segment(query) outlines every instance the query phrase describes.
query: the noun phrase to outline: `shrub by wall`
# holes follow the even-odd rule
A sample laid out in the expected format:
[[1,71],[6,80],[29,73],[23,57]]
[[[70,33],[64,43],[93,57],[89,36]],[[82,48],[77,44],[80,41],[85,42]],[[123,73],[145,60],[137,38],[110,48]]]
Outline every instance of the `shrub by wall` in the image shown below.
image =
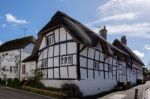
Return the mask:
[[69,84],[65,83],[67,84],[63,84],[61,88],[62,91],[66,94],[68,95],[66,96],[75,97],[82,97],[82,93],[77,85],[73,84]]

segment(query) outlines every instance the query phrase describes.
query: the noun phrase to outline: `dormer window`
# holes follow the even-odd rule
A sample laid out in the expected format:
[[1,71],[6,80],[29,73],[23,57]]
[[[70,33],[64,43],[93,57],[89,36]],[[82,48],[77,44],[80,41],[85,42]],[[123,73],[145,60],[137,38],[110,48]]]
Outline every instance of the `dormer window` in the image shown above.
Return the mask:
[[51,45],[54,44],[54,34],[50,35],[47,37],[47,45]]

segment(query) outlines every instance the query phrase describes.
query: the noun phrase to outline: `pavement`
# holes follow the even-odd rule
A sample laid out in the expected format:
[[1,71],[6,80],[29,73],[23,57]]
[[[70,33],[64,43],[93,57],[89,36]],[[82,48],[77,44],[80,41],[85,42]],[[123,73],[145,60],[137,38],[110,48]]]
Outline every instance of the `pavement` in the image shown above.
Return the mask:
[[150,87],[149,87],[145,89],[144,95],[143,99],[150,99]]
[[[150,99],[150,81],[147,81],[146,84],[142,84],[134,87],[130,89],[123,91],[119,91],[111,93],[103,97],[99,98],[96,99],[134,99],[135,93],[135,89],[138,89],[138,98],[136,99]],[[0,86],[0,99],[57,99],[55,98],[54,98],[46,96],[41,95],[28,92],[14,89],[7,87]]]
[[55,99],[50,97],[49,97],[37,94],[35,94],[28,92],[17,90],[11,88],[5,87],[0,86],[0,99]]
[[[138,98],[136,99],[150,99],[150,81],[148,81],[144,84],[139,85],[127,90],[123,91],[118,91],[107,95],[103,97],[97,99],[134,99],[135,93],[135,89],[138,89]],[[146,95],[145,94],[149,96],[149,98],[142,98]],[[149,91],[144,91],[147,89]],[[147,93],[149,94],[146,94]]]

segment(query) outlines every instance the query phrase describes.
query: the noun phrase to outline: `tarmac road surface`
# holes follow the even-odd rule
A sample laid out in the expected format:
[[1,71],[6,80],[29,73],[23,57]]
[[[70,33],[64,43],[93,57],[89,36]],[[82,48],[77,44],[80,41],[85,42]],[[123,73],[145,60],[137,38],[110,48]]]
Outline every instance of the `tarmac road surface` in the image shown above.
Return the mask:
[[49,97],[36,94],[34,94],[22,91],[11,89],[12,88],[2,87],[0,85],[0,99],[53,99],[55,98],[51,98]]

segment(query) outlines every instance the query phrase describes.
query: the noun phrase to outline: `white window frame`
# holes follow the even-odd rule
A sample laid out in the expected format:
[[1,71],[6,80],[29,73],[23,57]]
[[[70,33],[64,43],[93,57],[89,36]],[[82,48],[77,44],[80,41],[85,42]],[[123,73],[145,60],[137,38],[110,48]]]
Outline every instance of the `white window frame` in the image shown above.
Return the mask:
[[47,44],[48,46],[51,45],[55,43],[55,39],[54,34],[50,34],[52,35],[47,36]]

